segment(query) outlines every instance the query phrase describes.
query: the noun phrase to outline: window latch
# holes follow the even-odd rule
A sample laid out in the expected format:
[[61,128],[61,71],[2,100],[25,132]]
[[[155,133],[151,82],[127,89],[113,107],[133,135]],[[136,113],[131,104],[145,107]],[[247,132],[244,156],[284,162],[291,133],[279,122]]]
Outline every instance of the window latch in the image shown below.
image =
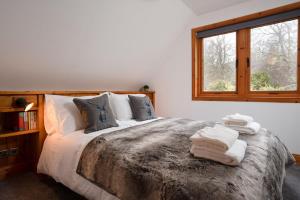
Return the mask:
[[247,66],[249,69],[250,65],[250,60],[248,56],[247,61]]

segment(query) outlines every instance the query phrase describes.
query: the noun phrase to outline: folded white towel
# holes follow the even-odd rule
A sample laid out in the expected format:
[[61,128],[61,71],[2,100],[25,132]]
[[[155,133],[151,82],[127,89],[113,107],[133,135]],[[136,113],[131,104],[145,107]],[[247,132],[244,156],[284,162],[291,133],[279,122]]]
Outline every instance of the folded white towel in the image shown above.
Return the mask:
[[238,138],[239,134],[238,132],[234,130],[218,124],[217,124],[213,127],[206,127],[200,130],[190,138],[193,144],[203,145],[209,147],[216,149],[216,148],[221,151],[224,152],[228,150]]
[[239,164],[243,159],[245,155],[247,144],[245,141],[237,139],[229,150],[224,153],[217,151],[213,149],[207,148],[200,146],[196,145],[192,145],[190,152],[196,157],[198,157],[212,160],[228,165],[234,166],[239,165]]
[[224,125],[227,126],[245,126],[249,123],[247,122],[235,121],[231,121],[226,118],[223,118]]
[[261,129],[261,125],[259,123],[255,122],[251,122],[249,123],[245,126],[240,126],[230,125],[226,126],[237,131],[244,134],[248,134],[252,135],[257,134],[260,129]]
[[190,138],[192,142],[192,145],[199,146],[200,146],[204,148],[214,149],[216,151],[225,153],[228,149],[228,146],[223,144],[222,142],[219,142],[215,140],[207,139],[203,137],[196,133]]
[[246,115],[242,115],[238,113],[232,115],[228,115],[223,118],[224,123],[225,122],[232,123],[240,123],[241,125],[245,125],[250,122],[253,122],[254,121],[253,117]]

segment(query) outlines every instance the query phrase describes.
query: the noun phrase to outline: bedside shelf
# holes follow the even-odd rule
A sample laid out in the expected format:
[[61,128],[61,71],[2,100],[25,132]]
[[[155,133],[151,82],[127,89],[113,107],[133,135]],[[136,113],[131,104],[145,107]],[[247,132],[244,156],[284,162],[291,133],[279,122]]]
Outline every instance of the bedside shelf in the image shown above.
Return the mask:
[[29,160],[25,161],[19,161],[13,164],[8,165],[4,166],[0,166],[0,180],[3,180],[8,177],[7,176],[11,175],[25,171],[28,171],[31,167],[33,165],[33,161],[32,160]]
[[0,138],[4,138],[16,136],[24,135],[28,134],[37,133],[40,131],[36,129],[34,130],[18,131],[13,132],[9,132],[5,133],[4,131],[4,133],[0,133]]
[[[1,108],[0,106],[0,112],[24,112],[24,108]],[[36,111],[39,109],[36,107],[31,108],[28,112],[32,111]]]
[[[0,160],[0,180],[18,173],[28,171],[35,171],[42,145],[40,145],[40,134],[43,130],[38,128],[43,128],[43,121],[42,114],[43,116],[44,95],[20,93],[16,94],[12,94],[0,91],[0,149],[1,153]],[[15,107],[17,98],[24,98],[27,103],[34,103],[33,107],[25,113],[25,108],[21,107]]]

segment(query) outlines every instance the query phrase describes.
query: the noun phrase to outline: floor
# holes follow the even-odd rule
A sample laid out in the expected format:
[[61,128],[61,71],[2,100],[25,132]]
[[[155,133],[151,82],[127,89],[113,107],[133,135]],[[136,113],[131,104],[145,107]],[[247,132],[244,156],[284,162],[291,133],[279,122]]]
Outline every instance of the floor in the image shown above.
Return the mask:
[[[4,181],[0,181],[0,200],[31,200],[35,199],[52,200],[84,200],[84,198],[78,195],[62,185],[47,177],[40,177],[33,173],[29,172],[29,173],[24,174],[10,178]],[[300,199],[300,166],[292,166],[287,169],[287,174],[284,185],[283,190],[284,200],[295,200]]]
[[283,192],[284,200],[300,200],[300,165],[296,166],[293,166],[288,169],[287,168],[287,173],[284,184],[283,188]]
[[82,200],[86,199],[82,197],[50,178],[45,176],[39,176],[32,172],[28,172],[19,176],[19,175],[8,179],[4,181],[0,181],[0,200],[39,200],[37,199],[44,200]]

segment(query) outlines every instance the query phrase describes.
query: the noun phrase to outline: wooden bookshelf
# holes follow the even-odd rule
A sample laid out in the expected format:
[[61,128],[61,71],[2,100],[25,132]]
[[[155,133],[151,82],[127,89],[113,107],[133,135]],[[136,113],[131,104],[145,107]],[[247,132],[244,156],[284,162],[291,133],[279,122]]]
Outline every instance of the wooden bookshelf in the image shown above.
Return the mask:
[[32,129],[34,130],[17,131],[14,132],[0,133],[0,138],[4,138],[9,137],[18,136],[28,134],[37,133],[40,131],[36,129]]
[[17,173],[30,170],[32,167],[34,163],[32,160],[27,161],[17,162],[16,163],[3,166],[0,167],[0,180],[2,180]]
[[[24,108],[16,108],[10,107],[12,108],[8,107],[8,108],[3,107],[5,108],[0,108],[0,112],[23,112],[24,110]],[[36,111],[39,109],[36,107],[31,108],[28,112],[31,111]]]
[[[39,99],[39,95],[29,94],[8,94],[0,92],[0,150],[3,154],[0,154],[0,179],[22,172],[30,170],[35,171],[35,165],[37,161],[37,150],[39,138],[38,139],[39,133],[39,116],[43,113],[40,110],[38,99]],[[19,108],[14,105],[16,99],[21,97],[25,98],[27,102],[34,103],[34,107],[32,107],[29,111],[25,112],[23,108]],[[23,117],[26,115],[27,121],[22,118],[24,127],[20,127],[19,117],[20,113],[24,113]],[[33,117],[33,113],[30,117],[31,119],[35,119],[35,127],[29,125],[33,125],[33,123],[29,124],[29,116],[31,112],[35,112],[35,117]],[[10,153],[16,149],[16,153],[14,154]],[[25,121],[26,123],[26,128],[25,125]]]

